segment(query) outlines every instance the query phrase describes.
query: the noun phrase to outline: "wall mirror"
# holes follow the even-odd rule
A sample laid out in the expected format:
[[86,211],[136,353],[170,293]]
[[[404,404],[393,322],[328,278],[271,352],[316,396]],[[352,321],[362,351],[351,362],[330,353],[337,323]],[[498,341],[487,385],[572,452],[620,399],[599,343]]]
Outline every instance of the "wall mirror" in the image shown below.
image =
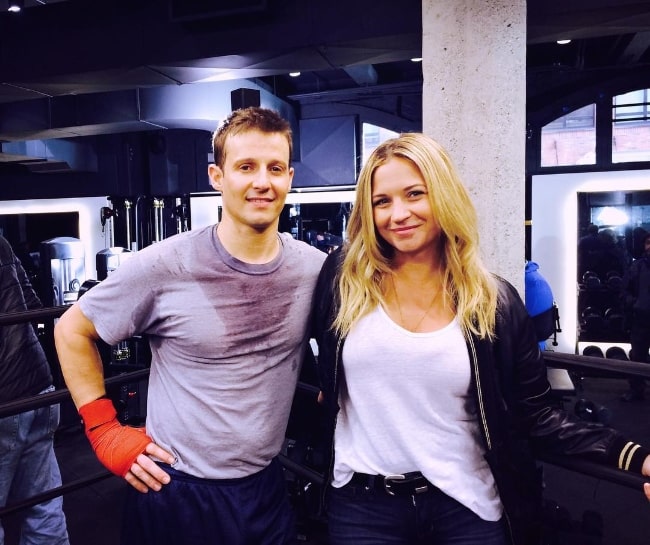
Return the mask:
[[577,278],[578,291],[577,310],[579,342],[629,343],[629,339],[626,331],[624,310],[621,301],[623,278],[631,262],[643,253],[643,238],[650,230],[650,191],[599,191],[599,192],[577,192],[578,207]]

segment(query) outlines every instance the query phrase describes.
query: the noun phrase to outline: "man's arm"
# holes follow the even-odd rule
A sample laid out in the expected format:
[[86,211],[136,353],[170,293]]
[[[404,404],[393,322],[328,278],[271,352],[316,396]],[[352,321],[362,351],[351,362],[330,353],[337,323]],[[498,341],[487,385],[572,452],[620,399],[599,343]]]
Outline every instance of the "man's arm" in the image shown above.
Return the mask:
[[169,475],[158,466],[149,455],[169,464],[174,463],[174,456],[155,444],[143,431],[120,424],[111,400],[105,398],[105,391],[102,361],[96,345],[99,336],[93,324],[75,304],[62,315],[55,327],[54,337],[63,375],[74,402],[83,420],[86,434],[97,456],[104,466],[116,474],[123,477],[137,490],[144,493],[151,489],[160,491],[161,485],[169,483]]
[[93,324],[82,312],[76,303],[68,309],[57,322],[54,331],[55,344],[65,382],[71,394],[77,409],[105,395],[105,391],[102,361],[96,344],[99,336]]

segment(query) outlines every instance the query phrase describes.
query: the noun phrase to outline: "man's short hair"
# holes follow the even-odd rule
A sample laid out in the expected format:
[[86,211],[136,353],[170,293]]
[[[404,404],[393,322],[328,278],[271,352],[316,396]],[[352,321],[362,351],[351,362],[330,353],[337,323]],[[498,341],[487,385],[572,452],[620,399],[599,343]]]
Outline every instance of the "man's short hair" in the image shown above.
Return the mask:
[[291,160],[293,146],[291,126],[278,112],[265,108],[253,106],[234,110],[214,132],[212,137],[213,163],[222,168],[225,161],[225,144],[228,137],[247,131],[256,130],[265,133],[277,133],[285,136],[289,146],[289,164]]

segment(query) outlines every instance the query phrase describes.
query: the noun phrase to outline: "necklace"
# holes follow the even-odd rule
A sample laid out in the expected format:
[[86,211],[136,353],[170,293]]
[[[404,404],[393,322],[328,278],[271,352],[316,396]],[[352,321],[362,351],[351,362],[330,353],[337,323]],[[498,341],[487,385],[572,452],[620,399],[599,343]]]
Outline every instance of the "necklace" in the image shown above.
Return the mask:
[[400,302],[394,278],[391,274],[391,280],[400,318],[400,322],[403,327],[408,330],[412,332],[416,332],[423,321],[432,308],[439,293],[439,290],[436,290],[428,306],[424,312],[419,319],[416,325],[412,328],[408,327],[404,319]]

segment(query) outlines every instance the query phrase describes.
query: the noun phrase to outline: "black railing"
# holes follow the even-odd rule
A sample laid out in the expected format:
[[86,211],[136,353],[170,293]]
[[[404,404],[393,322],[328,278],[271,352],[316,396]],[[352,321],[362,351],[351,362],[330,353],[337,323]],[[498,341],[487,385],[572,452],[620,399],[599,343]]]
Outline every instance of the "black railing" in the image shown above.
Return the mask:
[[[544,352],[545,360],[548,366],[586,375],[593,374],[600,377],[604,374],[619,377],[638,376],[650,378],[650,365],[641,363],[555,352]],[[578,459],[560,456],[546,455],[538,459],[544,462],[640,491],[646,479],[638,475]],[[102,471],[86,478],[82,478],[0,509],[0,519],[21,510],[73,491],[85,487],[112,476],[109,471]],[[69,392],[66,388],[56,391],[6,403],[0,405],[0,418],[72,399]],[[61,315],[68,307],[62,306],[10,314],[0,314],[0,325],[4,325],[55,318]],[[279,459],[286,469],[309,481],[319,485],[324,483],[323,475],[282,455]],[[107,392],[125,383],[130,383],[145,379],[150,375],[148,367],[105,379]],[[299,383],[298,388],[314,397],[314,403],[319,390],[312,385]]]
[[[0,405],[0,418],[13,415],[62,402],[70,400],[71,396],[67,389],[61,389],[56,391],[9,402]],[[129,383],[148,378],[149,374],[149,369],[141,369],[105,379],[105,385],[108,392],[114,391],[116,388],[125,383]]]
[[65,305],[61,306],[49,307],[44,308],[17,312],[0,314],[0,326],[21,323],[28,321],[34,321],[58,318],[69,308],[69,305]]
[[[565,369],[570,372],[585,376],[624,378],[631,376],[638,376],[650,378],[650,365],[644,363],[556,352],[544,351],[544,357],[547,367]],[[643,483],[649,480],[640,475],[579,459],[557,455],[543,455],[538,457],[540,461],[630,488],[641,491]]]
[[[0,520],[4,517],[51,499],[90,485],[114,475],[107,470],[102,470],[88,477],[79,479],[10,505],[0,509]],[[54,392],[42,394],[0,405],[0,418],[32,410],[71,399],[68,389],[61,389]],[[285,468],[303,478],[320,485],[323,483],[324,479],[322,475],[312,469],[297,463],[284,455],[280,455],[279,460]],[[123,384],[135,382],[147,378],[149,374],[149,369],[141,369],[105,379],[106,390],[109,392]],[[298,388],[307,393],[314,395],[314,403],[319,390],[310,384],[299,383]]]
[[557,352],[543,351],[545,361],[548,367],[560,368],[581,374],[601,376],[605,374],[615,377],[623,378],[628,375],[650,378],[650,365],[644,363],[606,358],[589,356],[584,356]]

